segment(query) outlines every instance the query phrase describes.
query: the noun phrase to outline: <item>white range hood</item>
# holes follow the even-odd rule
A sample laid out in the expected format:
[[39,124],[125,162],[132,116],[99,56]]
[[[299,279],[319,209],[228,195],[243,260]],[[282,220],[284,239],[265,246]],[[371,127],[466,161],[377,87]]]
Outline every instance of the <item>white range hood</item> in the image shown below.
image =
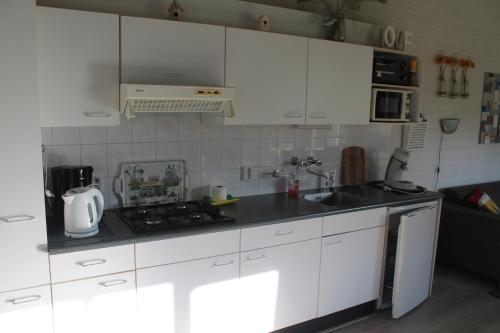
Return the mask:
[[234,88],[224,87],[210,87],[186,86],[135,84],[122,83],[120,86],[120,112],[124,114],[128,119],[135,117],[135,113],[150,113],[159,112],[163,113],[178,112],[189,112],[206,113],[223,112],[230,115],[233,115],[232,104],[234,97]]

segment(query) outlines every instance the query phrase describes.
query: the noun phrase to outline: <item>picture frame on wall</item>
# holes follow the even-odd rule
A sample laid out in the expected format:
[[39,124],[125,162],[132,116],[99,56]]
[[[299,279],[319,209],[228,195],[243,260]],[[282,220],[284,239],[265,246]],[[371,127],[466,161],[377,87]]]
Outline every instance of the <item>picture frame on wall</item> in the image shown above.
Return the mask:
[[500,143],[500,74],[486,72],[485,74],[483,90],[483,98],[481,110],[481,117],[479,137],[479,143],[483,144]]

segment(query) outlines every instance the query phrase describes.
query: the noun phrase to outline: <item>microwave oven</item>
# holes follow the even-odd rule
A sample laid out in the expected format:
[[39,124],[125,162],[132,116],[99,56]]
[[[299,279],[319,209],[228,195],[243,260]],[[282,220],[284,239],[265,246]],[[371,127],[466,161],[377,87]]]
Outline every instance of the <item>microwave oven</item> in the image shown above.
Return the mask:
[[408,122],[410,121],[412,102],[412,92],[410,91],[380,88],[372,88],[371,113],[371,121],[388,122]]

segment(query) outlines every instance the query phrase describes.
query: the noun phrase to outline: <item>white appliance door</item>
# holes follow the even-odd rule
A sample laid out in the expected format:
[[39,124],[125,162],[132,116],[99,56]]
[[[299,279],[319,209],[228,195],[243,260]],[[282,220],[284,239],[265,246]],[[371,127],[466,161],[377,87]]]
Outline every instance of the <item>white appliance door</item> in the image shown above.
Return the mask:
[[429,206],[403,214],[401,218],[398,235],[397,250],[394,283],[392,302],[393,306],[392,311],[393,318],[397,319],[409,312],[429,297],[434,254],[435,235],[436,231],[437,210],[437,206]]

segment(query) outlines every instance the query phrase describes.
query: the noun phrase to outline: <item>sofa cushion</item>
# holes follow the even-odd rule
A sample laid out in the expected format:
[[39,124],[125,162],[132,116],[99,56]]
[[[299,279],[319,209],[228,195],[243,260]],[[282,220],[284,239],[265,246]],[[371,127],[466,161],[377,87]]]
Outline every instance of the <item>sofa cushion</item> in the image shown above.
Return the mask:
[[459,204],[466,204],[466,200],[469,195],[477,188],[486,193],[496,202],[499,203],[500,201],[500,181],[495,182],[468,185],[443,189],[442,192],[445,196],[445,200],[449,202],[453,202]]

